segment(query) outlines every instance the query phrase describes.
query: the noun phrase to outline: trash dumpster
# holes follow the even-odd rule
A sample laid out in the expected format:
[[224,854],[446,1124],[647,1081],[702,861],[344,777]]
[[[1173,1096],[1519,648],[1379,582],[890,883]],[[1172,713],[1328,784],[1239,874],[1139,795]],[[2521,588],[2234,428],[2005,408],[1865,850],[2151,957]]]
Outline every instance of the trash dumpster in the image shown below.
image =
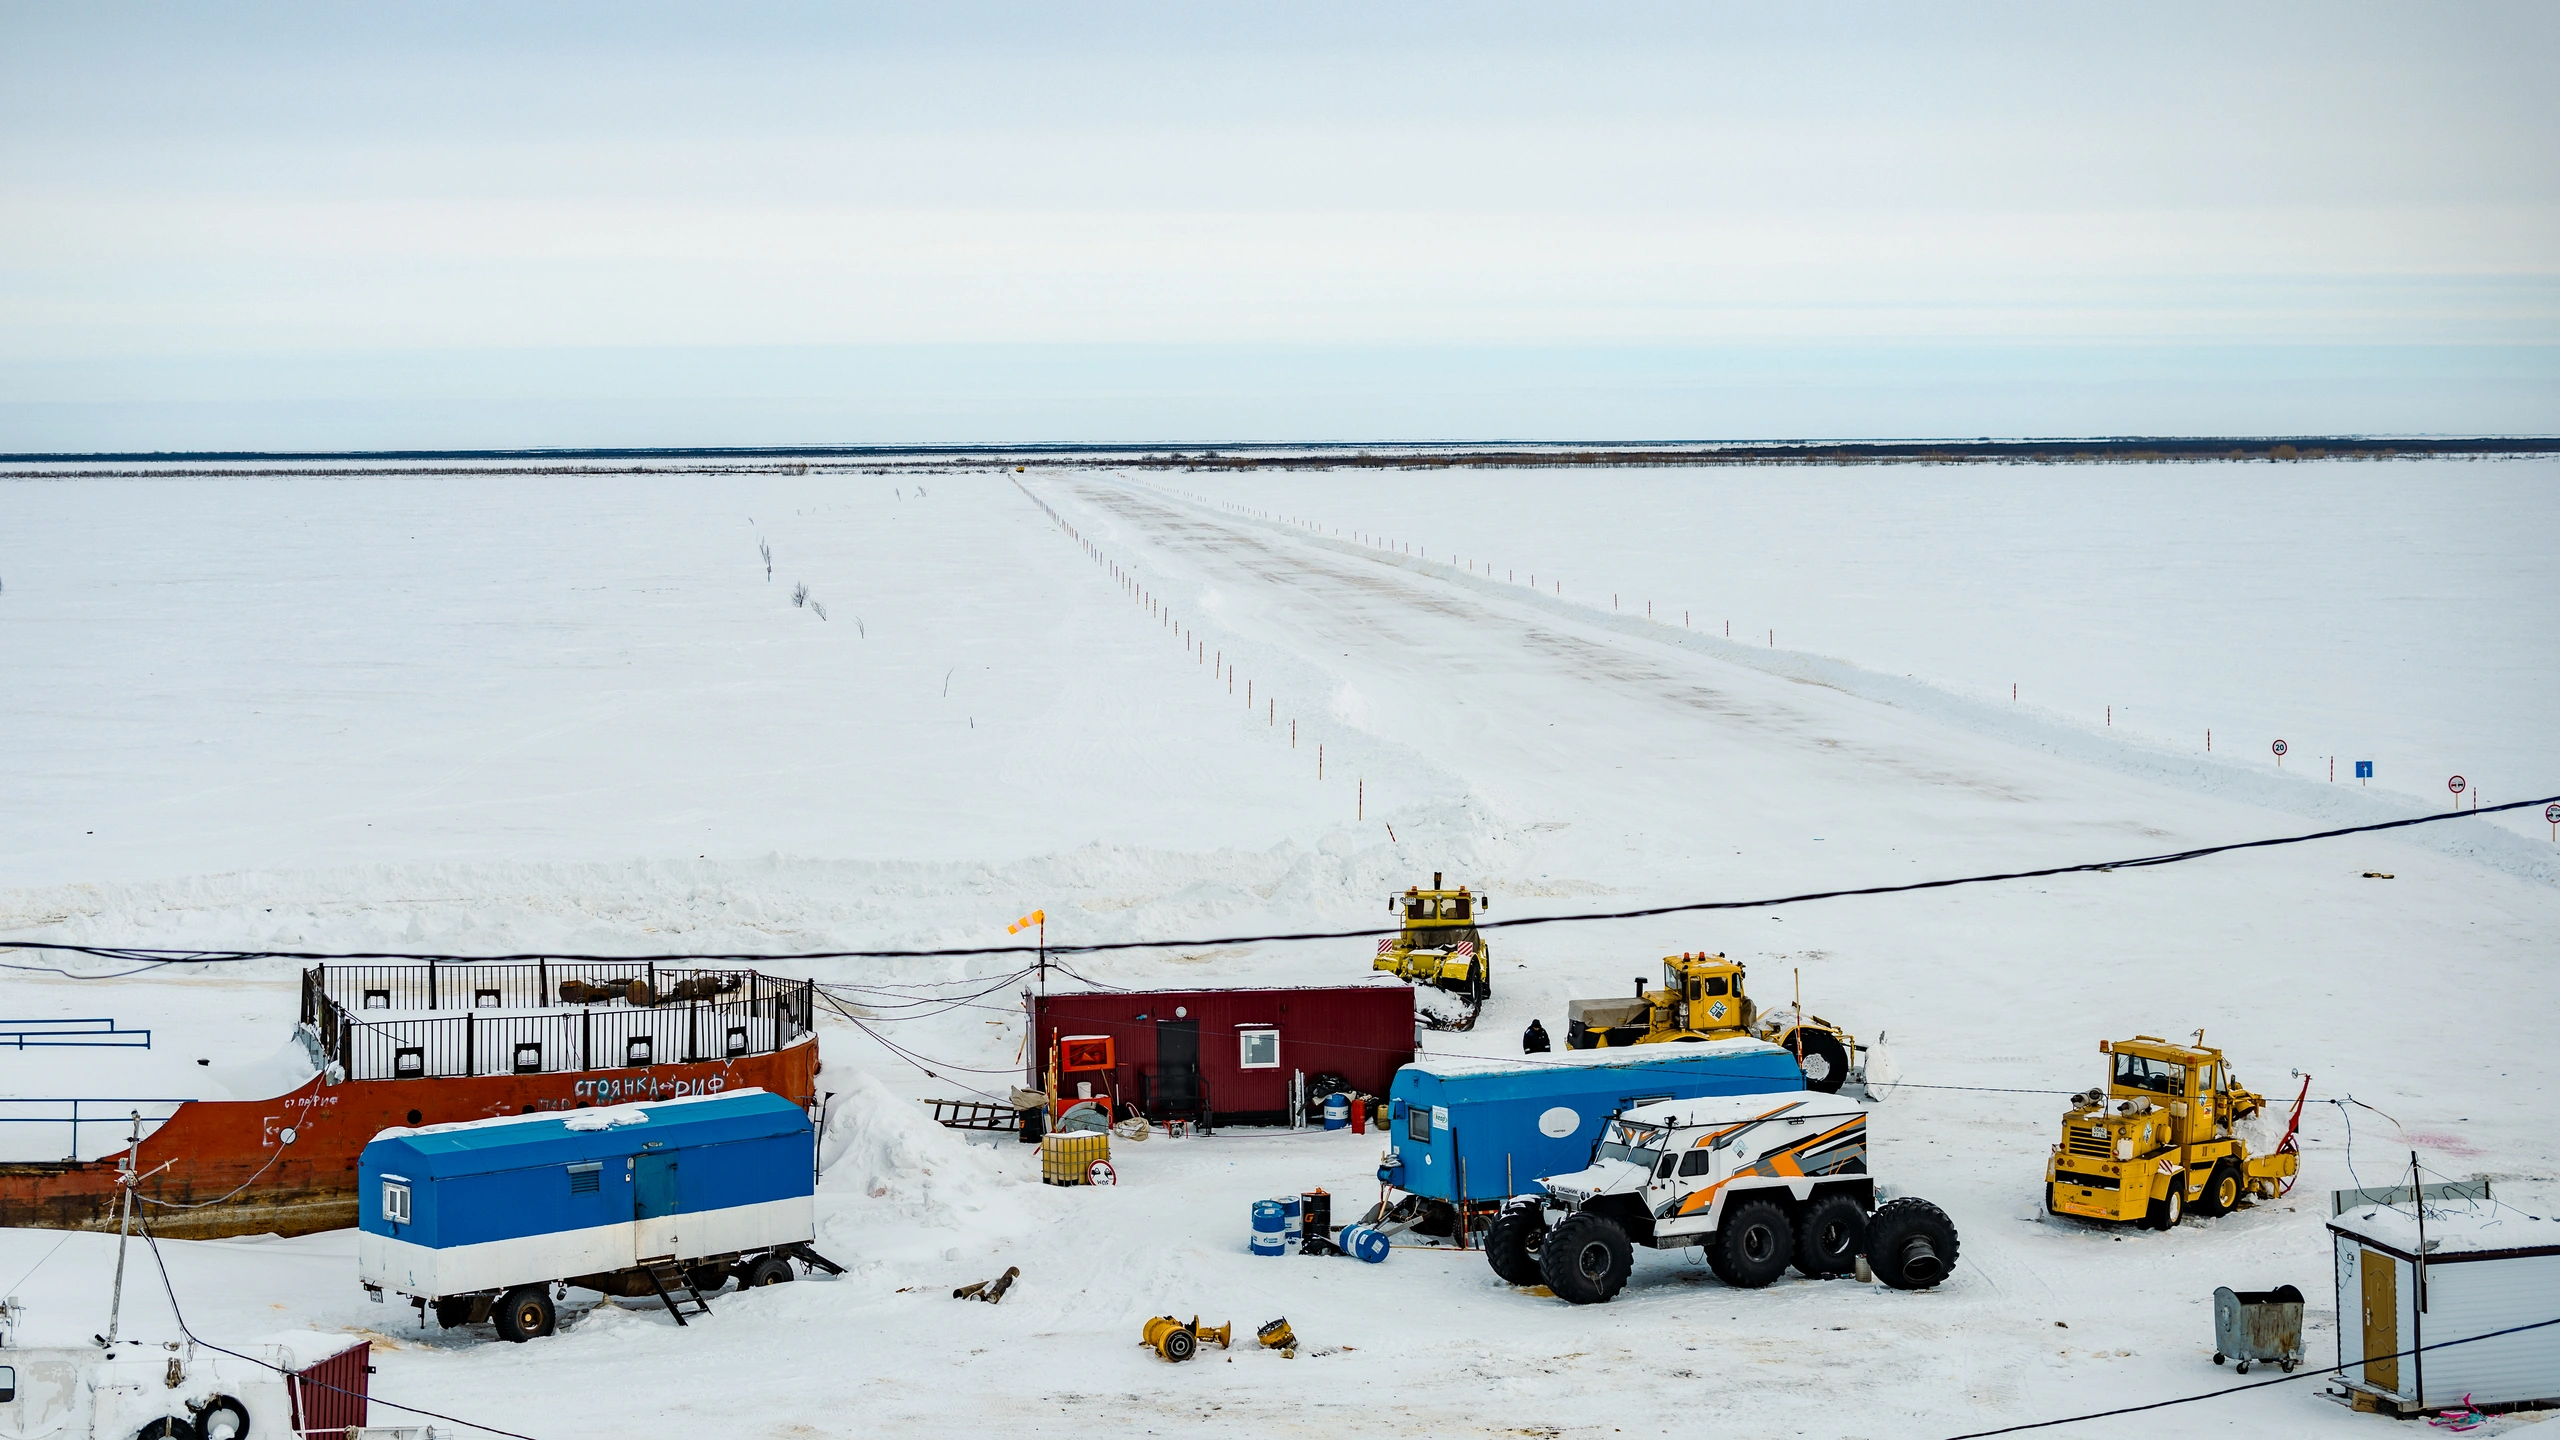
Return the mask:
[[2253,1363],[2275,1361],[2288,1374],[2298,1366],[2302,1355],[2303,1296],[2296,1287],[2286,1285],[2265,1292],[2236,1292],[2228,1287],[2218,1287],[2214,1295],[2215,1363],[2235,1362],[2238,1373],[2246,1374]]

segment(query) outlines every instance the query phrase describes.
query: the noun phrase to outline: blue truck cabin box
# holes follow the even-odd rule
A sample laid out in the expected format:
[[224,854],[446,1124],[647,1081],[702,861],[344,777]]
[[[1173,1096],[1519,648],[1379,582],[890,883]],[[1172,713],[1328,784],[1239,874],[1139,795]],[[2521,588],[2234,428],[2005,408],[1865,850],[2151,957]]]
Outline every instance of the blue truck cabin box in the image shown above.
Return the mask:
[[1803,1090],[1802,1071],[1786,1049],[1760,1040],[1736,1038],[1706,1042],[1654,1044],[1576,1052],[1553,1060],[1436,1056],[1417,1060],[1398,1071],[1390,1090],[1388,1153],[1380,1179],[1412,1194],[1449,1202],[1497,1200],[1528,1191],[1537,1178],[1586,1168],[1610,1113],[1645,1101]]
[[359,1270],[366,1285],[430,1299],[630,1269],[643,1260],[669,1255],[681,1261],[803,1243],[813,1239],[813,1126],[801,1107],[777,1094],[751,1089],[703,1097],[381,1132],[359,1156]]

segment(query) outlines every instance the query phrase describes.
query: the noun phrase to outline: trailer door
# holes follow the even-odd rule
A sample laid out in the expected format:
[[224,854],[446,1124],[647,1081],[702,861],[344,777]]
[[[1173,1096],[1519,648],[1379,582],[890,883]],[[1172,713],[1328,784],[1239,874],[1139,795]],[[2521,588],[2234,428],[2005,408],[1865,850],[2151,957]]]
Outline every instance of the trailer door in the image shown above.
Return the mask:
[[667,1154],[642,1154],[633,1161],[637,1259],[680,1253],[677,1231],[678,1157]]

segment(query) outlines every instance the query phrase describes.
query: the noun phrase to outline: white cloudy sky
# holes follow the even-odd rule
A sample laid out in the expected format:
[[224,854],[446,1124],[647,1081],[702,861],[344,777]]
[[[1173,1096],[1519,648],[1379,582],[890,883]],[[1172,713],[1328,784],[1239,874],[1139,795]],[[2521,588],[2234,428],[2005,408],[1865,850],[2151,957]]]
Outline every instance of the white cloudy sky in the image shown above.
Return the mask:
[[988,440],[2560,429],[2560,10],[2549,6],[1976,6],[1952,18],[1906,6],[971,5],[961,6],[10,7],[0,25],[0,449]]

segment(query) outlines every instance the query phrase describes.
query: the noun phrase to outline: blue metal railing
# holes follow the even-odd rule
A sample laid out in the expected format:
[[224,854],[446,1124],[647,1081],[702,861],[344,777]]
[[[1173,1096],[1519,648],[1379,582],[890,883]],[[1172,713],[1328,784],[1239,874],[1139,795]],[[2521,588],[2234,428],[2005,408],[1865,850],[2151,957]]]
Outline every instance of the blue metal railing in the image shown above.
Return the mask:
[[0,1046],[13,1046],[18,1049],[76,1047],[151,1048],[151,1031],[121,1029],[113,1018],[97,1017],[72,1019],[0,1020]]
[[[146,1138],[188,1101],[182,1099],[160,1098],[51,1097],[43,1098],[0,1098],[0,1161],[89,1161],[124,1149],[133,1131],[134,1116],[141,1118],[141,1134]],[[69,1145],[59,1151],[43,1144],[43,1131],[24,1127],[63,1127]],[[86,1126],[93,1155],[83,1150],[82,1131]]]

